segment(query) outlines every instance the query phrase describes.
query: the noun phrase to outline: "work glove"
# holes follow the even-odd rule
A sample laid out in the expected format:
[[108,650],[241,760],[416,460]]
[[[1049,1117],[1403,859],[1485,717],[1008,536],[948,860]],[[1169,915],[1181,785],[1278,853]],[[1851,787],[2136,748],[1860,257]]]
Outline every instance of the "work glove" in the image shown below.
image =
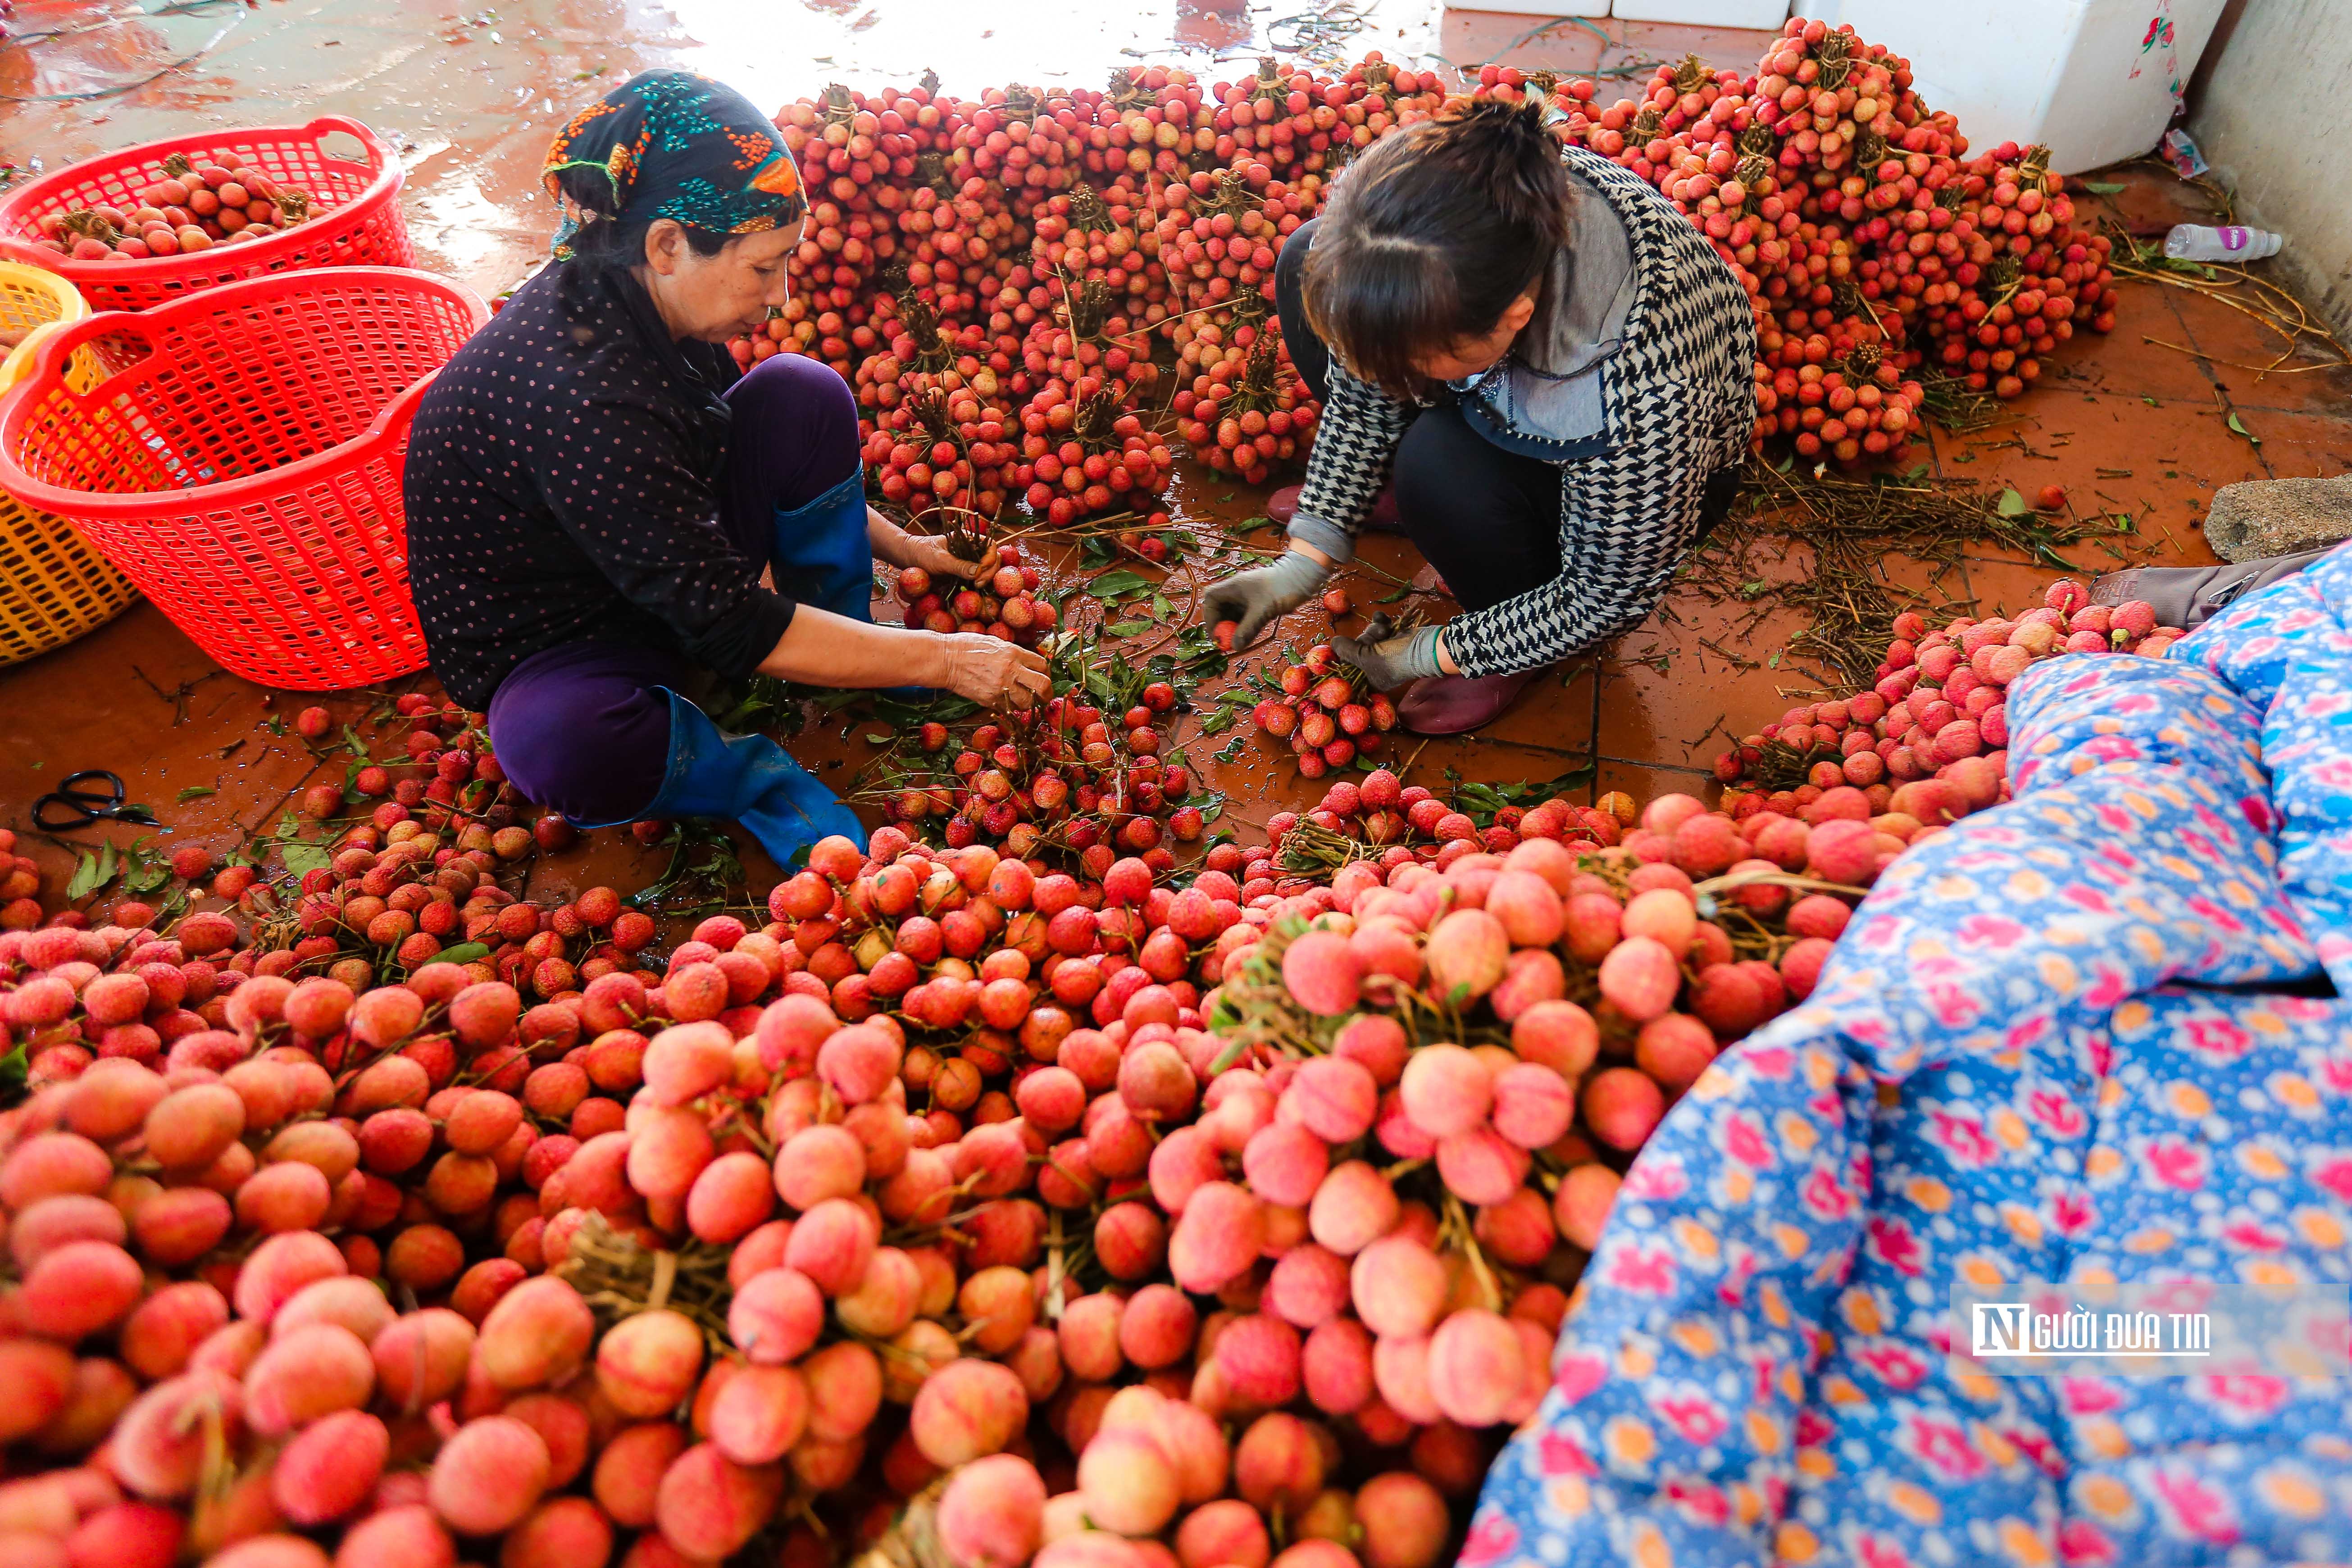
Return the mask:
[[1237,650],[1254,641],[1266,626],[1315,595],[1329,574],[1329,570],[1301,552],[1288,551],[1271,564],[1238,574],[1212,587],[1204,596],[1204,607],[1211,623],[1231,620],[1236,623],[1232,647]]
[[1050,689],[1048,668],[1044,656],[995,637],[979,633],[940,634],[947,647],[947,668],[940,684],[962,698],[991,707],[1025,709]]
[[1444,674],[1438,656],[1442,628],[1432,626],[1402,633],[1394,632],[1388,617],[1382,614],[1367,625],[1361,637],[1334,637],[1330,646],[1338,658],[1362,669],[1374,688],[1385,691],[1407,685],[1413,680]]
[[981,570],[977,564],[956,556],[943,539],[909,534],[898,558],[892,563],[901,568],[920,567],[935,579],[944,577],[965,581],[972,579]]

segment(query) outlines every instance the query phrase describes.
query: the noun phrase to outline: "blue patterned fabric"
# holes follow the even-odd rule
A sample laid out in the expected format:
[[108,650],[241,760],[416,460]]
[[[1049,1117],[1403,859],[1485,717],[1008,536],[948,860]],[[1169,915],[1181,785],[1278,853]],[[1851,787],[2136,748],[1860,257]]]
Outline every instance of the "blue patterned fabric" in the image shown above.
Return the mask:
[[1723,1054],[1640,1153],[1562,1330],[1553,1390],[1492,1469],[1462,1561],[1465,1564],[2118,1565],[2352,1561],[2352,1383],[2266,1377],[1991,1379],[1948,1363],[1948,1290],[1956,1281],[2226,1279],[2341,1283],[2352,1279],[2352,1004],[2267,991],[2326,973],[2352,997],[2352,547],[2237,605],[2158,659],[2068,657],[2040,665],[2011,689],[2014,801],[1971,817],[1899,859],[1863,904],[1809,1002]]

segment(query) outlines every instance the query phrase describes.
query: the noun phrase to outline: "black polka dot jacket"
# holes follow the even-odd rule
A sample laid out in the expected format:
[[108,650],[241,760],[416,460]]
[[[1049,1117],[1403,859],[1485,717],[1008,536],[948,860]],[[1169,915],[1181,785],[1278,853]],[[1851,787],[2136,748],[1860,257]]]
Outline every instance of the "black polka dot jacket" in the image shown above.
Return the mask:
[[447,363],[418,408],[404,481],[412,589],[434,672],[455,700],[480,710],[508,673],[529,656],[569,641],[597,638],[671,650],[730,677],[749,674],[772,650],[792,618],[793,604],[760,586],[761,564],[744,556],[721,525],[729,412],[719,395],[738,373],[722,347],[671,340],[640,284],[623,272],[584,273],[575,263],[554,263],[530,280]]

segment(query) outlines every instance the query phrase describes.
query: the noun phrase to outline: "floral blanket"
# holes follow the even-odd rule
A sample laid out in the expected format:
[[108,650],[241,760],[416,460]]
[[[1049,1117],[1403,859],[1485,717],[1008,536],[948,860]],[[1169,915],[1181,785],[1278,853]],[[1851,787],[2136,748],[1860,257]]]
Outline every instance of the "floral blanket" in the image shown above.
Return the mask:
[[2352,546],[2235,606],[2157,659],[2065,658],[2037,666],[2011,693],[2013,802],[1971,817],[1898,860],[1861,907],[1810,1001],[1724,1054],[1635,1161],[1558,1344],[1555,1387],[1490,1473],[1463,1564],[2129,1565],[2352,1561],[2352,1381],[2279,1376],[1996,1378],[1946,1360],[1955,1281],[2352,1281]]

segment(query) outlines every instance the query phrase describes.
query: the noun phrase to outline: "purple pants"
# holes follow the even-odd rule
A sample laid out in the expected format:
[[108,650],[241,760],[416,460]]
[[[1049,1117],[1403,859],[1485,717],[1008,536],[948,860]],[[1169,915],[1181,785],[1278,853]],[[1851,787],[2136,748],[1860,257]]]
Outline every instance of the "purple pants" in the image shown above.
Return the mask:
[[[509,776],[528,799],[585,823],[629,819],[655,799],[669,760],[669,700],[659,688],[677,688],[690,671],[680,656],[631,644],[584,639],[548,648],[525,659],[501,682],[488,707],[491,744]],[[801,356],[779,353],[755,366],[726,394],[733,417],[721,489],[723,524],[747,560],[765,563],[771,557],[776,514],[812,502],[855,474],[860,460],[856,407],[848,386],[830,366]]]

